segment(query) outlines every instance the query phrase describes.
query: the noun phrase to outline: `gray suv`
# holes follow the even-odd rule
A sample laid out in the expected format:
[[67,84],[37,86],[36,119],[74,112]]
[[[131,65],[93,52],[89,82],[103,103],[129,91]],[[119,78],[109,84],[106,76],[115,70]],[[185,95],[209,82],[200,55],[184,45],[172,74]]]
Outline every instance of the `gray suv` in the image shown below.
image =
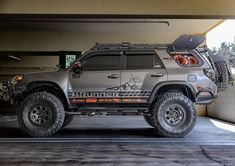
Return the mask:
[[85,115],[104,114],[108,115],[117,114],[123,115],[130,114],[136,114],[143,115],[148,124],[155,128],[156,133],[162,136],[169,137],[182,137],[189,133],[194,127],[196,120],[196,112],[194,104],[208,104],[214,101],[217,94],[217,87],[218,75],[215,68],[210,59],[201,51],[196,49],[205,39],[201,36],[183,35],[170,44],[132,44],[128,43],[114,44],[97,44],[93,48],[86,52],[73,64],[68,68],[53,72],[49,72],[19,75],[14,77],[5,87],[5,91],[4,96],[18,104],[18,122],[23,131],[29,135],[36,137],[45,137],[54,134],[59,130],[69,124],[72,120],[74,115]]

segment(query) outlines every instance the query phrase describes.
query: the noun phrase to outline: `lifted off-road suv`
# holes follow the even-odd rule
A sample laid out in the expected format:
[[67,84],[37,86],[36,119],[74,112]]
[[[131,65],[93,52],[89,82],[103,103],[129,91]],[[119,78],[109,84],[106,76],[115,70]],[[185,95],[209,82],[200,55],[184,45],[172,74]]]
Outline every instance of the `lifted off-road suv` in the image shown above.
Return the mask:
[[213,63],[201,52],[196,49],[204,40],[202,36],[183,35],[171,44],[132,44],[128,43],[114,44],[98,44],[94,47],[82,55],[70,68],[53,72],[40,73],[19,75],[13,78],[5,88],[7,90],[4,96],[14,100],[18,105],[18,122],[23,131],[32,136],[37,137],[45,137],[54,134],[63,127],[67,125],[71,122],[73,115],[114,114],[118,113],[121,115],[131,113],[143,115],[148,124],[156,129],[156,131],[159,135],[169,137],[182,137],[192,130],[196,121],[196,111],[193,104],[208,104],[214,101],[217,91],[217,83],[228,81],[220,80]]

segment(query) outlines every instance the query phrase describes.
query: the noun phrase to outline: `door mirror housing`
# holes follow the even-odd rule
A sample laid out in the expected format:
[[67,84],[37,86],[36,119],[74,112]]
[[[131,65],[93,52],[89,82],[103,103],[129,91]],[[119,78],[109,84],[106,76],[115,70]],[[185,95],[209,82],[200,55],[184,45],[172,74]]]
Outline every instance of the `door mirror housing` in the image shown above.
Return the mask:
[[79,74],[81,73],[81,67],[82,69],[81,64],[82,63],[78,62],[74,64],[73,67],[73,72]]

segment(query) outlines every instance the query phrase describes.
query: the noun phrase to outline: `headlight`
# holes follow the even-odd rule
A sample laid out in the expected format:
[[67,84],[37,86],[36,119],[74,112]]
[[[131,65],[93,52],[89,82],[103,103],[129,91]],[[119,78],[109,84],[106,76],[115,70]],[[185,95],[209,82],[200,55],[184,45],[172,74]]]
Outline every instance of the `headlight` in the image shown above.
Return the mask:
[[17,83],[19,81],[23,80],[24,76],[22,75],[18,75],[14,77],[13,77],[11,81],[11,82],[13,85]]
[[15,81],[19,81],[23,80],[23,75],[18,75],[14,77]]

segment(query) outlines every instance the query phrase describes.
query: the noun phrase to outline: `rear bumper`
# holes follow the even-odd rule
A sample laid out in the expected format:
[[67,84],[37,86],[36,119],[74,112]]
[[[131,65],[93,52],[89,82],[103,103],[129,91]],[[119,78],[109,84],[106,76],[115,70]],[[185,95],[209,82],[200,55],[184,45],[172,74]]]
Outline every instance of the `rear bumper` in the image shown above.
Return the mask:
[[208,91],[203,91],[199,92],[196,96],[196,101],[195,103],[197,104],[206,105],[210,104],[215,101],[216,97],[212,92]]

